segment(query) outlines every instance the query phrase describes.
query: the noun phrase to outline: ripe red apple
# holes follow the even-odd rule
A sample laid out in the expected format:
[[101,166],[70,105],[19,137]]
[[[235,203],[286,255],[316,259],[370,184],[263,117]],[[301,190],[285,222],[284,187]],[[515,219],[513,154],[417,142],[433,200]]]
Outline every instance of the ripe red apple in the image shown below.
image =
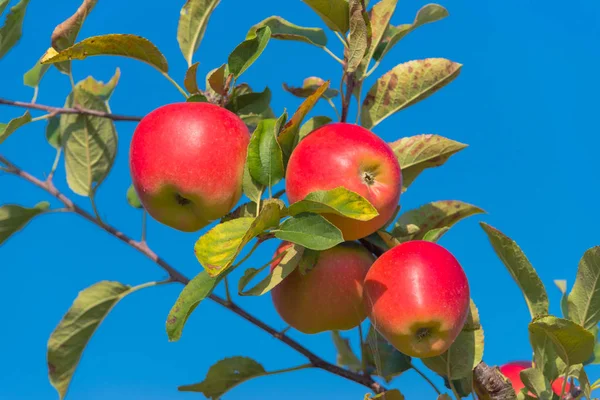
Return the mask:
[[[525,386],[522,381],[520,376],[520,372],[533,366],[531,362],[527,361],[515,361],[503,365],[499,367],[500,372],[510,381],[517,395]],[[552,386],[554,393],[560,396],[564,379],[562,376],[553,381]],[[570,389],[570,383],[567,383],[566,389],[566,393],[569,393]],[[530,396],[535,397],[531,393]]]
[[[278,285],[271,290],[272,300],[277,311],[284,321],[294,328],[304,333],[311,334],[332,330],[347,330],[358,326],[366,317],[362,299],[364,277],[375,259],[373,255],[363,247],[354,242],[344,242],[336,247],[320,252],[316,265],[303,276],[297,268]],[[292,244],[284,241],[278,248],[275,254],[280,254]],[[275,261],[271,266],[271,270],[279,263]]]
[[130,168],[134,187],[144,207],[152,217],[164,224],[179,230],[189,232],[196,231],[228,213],[240,199],[242,191],[242,177],[250,136],[247,127],[237,115],[221,107],[207,103],[190,102],[165,105],[151,112],[140,121],[133,135],[130,150]]
[[349,218],[331,214],[324,216],[341,230],[346,241],[355,240],[365,237],[381,228],[393,215],[400,199],[402,180],[401,170],[396,157],[388,144],[370,131],[357,125],[346,123],[332,123],[319,128],[303,139],[293,151],[289,161],[286,173],[286,193],[291,203],[297,202],[313,191],[333,189],[342,186],[365,197],[379,212],[378,216],[368,221],[360,221]]
[[368,315],[375,329],[395,347],[404,354],[420,358],[432,357],[444,353],[457,337],[466,321],[470,305],[470,291],[466,275],[459,263],[451,253],[438,244],[426,241],[409,241],[401,244],[385,252],[373,265],[365,278],[364,299]]

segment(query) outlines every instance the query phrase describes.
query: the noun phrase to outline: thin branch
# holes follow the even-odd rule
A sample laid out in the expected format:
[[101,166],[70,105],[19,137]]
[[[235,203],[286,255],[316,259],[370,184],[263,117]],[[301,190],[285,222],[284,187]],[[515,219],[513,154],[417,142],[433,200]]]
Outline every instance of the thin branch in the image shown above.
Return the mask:
[[339,112],[337,108],[332,100],[333,99],[327,98],[327,101],[334,111],[338,120],[341,119],[340,113]]
[[46,111],[52,114],[70,114],[87,115],[105,118],[108,118],[115,121],[140,121],[143,117],[121,115],[108,113],[96,110],[81,108],[70,108],[56,107],[38,104],[31,102],[14,101],[6,99],[0,98],[0,104],[30,109],[33,109]]
[[344,64],[343,60],[336,56],[331,50],[326,47],[322,47],[322,49],[326,52],[334,59],[339,63],[343,65]]
[[438,396],[441,395],[441,392],[429,377],[425,374],[413,364],[411,362],[411,368],[425,380],[436,392]]

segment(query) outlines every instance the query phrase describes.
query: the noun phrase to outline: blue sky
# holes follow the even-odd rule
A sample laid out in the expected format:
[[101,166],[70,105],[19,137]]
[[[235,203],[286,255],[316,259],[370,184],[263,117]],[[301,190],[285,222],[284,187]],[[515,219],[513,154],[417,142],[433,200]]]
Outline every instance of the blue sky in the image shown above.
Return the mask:
[[[436,133],[471,145],[442,168],[425,172],[400,200],[405,211],[434,200],[458,199],[480,206],[489,213],[459,223],[439,242],[452,251],[466,270],[485,331],[486,343],[484,358],[490,365],[530,357],[527,335],[528,311],[520,292],[492,250],[477,221],[484,220],[518,241],[536,267],[550,294],[552,312],[559,312],[559,293],[551,281],[565,278],[572,284],[579,259],[586,249],[599,244],[597,202],[599,195],[597,153],[598,146],[596,97],[600,84],[593,74],[600,60],[598,51],[600,3],[580,0],[570,2],[494,1],[471,2],[446,0],[451,17],[413,32],[390,53],[370,81],[399,63],[424,57],[444,57],[465,64],[459,78],[434,96],[394,116],[376,127],[375,132],[388,141],[413,134]],[[75,215],[53,214],[39,218],[0,248],[0,360],[0,399],[55,399],[55,392],[48,382],[45,360],[47,338],[80,290],[100,280],[116,280],[133,285],[163,278],[165,274],[147,259]],[[70,399],[184,399],[196,396],[175,391],[178,385],[201,381],[210,365],[222,358],[237,355],[252,356],[270,370],[305,363],[302,357],[211,301],[203,303],[190,318],[180,342],[168,343],[164,327],[166,316],[182,287],[170,285],[141,291],[125,299],[110,314],[89,345],[70,389]],[[177,20],[183,1],[100,1],[81,31],[80,38],[104,33],[134,33],[152,40],[169,60],[171,75],[181,82],[187,66],[176,44]],[[195,60],[200,61],[199,76],[225,62],[229,52],[242,40],[250,26],[274,13],[306,27],[323,25],[300,0],[250,2],[223,0],[214,14]],[[319,49],[304,44],[272,41],[259,61],[245,73],[245,80],[258,90],[270,85],[275,113],[295,109],[301,101],[282,91],[281,82],[298,85],[305,76],[316,75],[339,82],[339,65]],[[128,59],[99,57],[73,63],[76,81],[91,75],[106,82],[119,66],[123,75],[110,104],[115,112],[140,116],[165,103],[180,101],[180,94],[152,68]],[[23,39],[0,63],[2,78],[1,97],[28,101],[33,91],[22,85],[21,77],[47,48],[53,28],[78,8],[79,0],[62,0],[58,6],[56,2],[31,1],[26,18]],[[224,399],[362,399],[366,389],[320,370],[309,370],[253,380],[231,391]],[[135,123],[118,123],[120,142],[115,168],[98,192],[98,204],[105,219],[131,235],[139,235],[140,212],[129,207],[124,196],[130,180],[127,167],[128,146]],[[44,140],[44,122],[28,125],[2,144],[1,153],[36,176],[45,176],[55,155]],[[201,270],[191,249],[199,235],[175,232],[151,220],[148,237],[151,247],[191,277]],[[31,206],[49,196],[16,178],[0,175],[0,204],[15,203]],[[42,83],[38,103],[62,106],[69,89],[68,79],[52,68]],[[238,299],[244,307],[277,327],[284,327],[267,297]],[[393,382],[409,398],[433,398],[433,392],[410,371]],[[292,336],[332,361],[336,356],[328,334],[305,336],[292,332]],[[393,20],[395,24],[411,22],[423,1],[401,0]],[[272,254],[275,242],[254,255],[248,265],[259,265]],[[23,113],[20,109],[0,107],[0,121],[4,122]],[[60,189],[68,192],[62,165],[55,179]],[[319,104],[314,113],[332,115],[326,104]],[[587,371],[593,381],[600,377],[600,370],[594,366]],[[331,36],[330,47],[339,53],[339,42]],[[87,207],[86,199],[71,195]]]

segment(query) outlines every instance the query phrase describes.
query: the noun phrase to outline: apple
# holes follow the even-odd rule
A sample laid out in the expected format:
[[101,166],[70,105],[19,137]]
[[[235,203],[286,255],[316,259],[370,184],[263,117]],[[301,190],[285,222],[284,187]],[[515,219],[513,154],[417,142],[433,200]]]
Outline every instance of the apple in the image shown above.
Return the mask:
[[384,226],[393,215],[399,202],[402,184],[402,176],[400,166],[394,153],[388,144],[370,131],[357,125],[346,123],[332,123],[317,129],[301,140],[292,153],[286,170],[286,191],[288,199],[292,203],[302,200],[309,193],[320,190],[329,190],[342,186],[366,198],[379,212],[378,216],[368,221],[361,221],[333,214],[323,215],[341,230],[345,240],[350,241],[359,239],[369,235]]
[[[292,327],[305,334],[313,334],[331,330],[347,330],[358,326],[366,317],[362,299],[364,278],[375,259],[371,253],[357,243],[353,242],[345,242],[330,249],[320,252],[318,259],[314,267],[304,275],[297,269],[271,290],[272,300],[276,310],[283,320]],[[279,254],[287,249],[291,244],[284,241],[278,248],[275,254]],[[271,270],[277,266],[278,261],[271,264]]]
[[[510,381],[517,395],[525,386],[522,381],[520,376],[520,372],[533,366],[531,362],[527,361],[514,361],[503,365],[499,367],[500,372]],[[560,395],[562,391],[562,386],[564,381],[564,377],[560,377],[552,382],[552,388],[555,394]],[[570,389],[570,383],[567,383],[566,389],[566,393],[569,393]],[[531,395],[529,396],[536,397]]]
[[134,131],[130,149],[130,168],[133,184],[143,206],[152,217],[163,224],[182,231],[193,232],[226,215],[238,202],[242,193],[242,180],[250,134],[244,122],[231,111],[209,103],[190,102],[170,104],[157,108],[142,119]]
[[398,350],[407,355],[420,358],[433,357],[441,354],[447,350],[461,331],[468,315],[470,304],[470,292],[467,278],[460,264],[448,250],[433,242],[417,240],[403,243],[385,252],[373,265],[367,274],[364,287],[364,300],[369,318],[375,329]]

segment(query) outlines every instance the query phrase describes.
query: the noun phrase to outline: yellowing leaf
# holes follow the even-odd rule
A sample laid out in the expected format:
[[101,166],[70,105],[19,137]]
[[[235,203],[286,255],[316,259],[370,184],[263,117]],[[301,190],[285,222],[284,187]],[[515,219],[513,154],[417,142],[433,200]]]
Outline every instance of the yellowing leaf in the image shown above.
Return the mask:
[[390,20],[395,11],[398,0],[381,0],[374,5],[370,13],[370,21],[372,32],[372,41],[365,58],[365,62],[368,63],[372,57],[383,38],[389,25]]
[[304,212],[308,212],[320,214],[334,214],[343,216],[362,221],[368,221],[378,216],[379,214],[376,208],[366,199],[360,195],[343,187],[339,187],[329,190],[323,190],[311,192],[303,199],[289,206],[289,215],[296,215]]
[[326,25],[333,30],[345,34],[349,28],[349,9],[348,0],[301,0],[313,9],[321,18]]

